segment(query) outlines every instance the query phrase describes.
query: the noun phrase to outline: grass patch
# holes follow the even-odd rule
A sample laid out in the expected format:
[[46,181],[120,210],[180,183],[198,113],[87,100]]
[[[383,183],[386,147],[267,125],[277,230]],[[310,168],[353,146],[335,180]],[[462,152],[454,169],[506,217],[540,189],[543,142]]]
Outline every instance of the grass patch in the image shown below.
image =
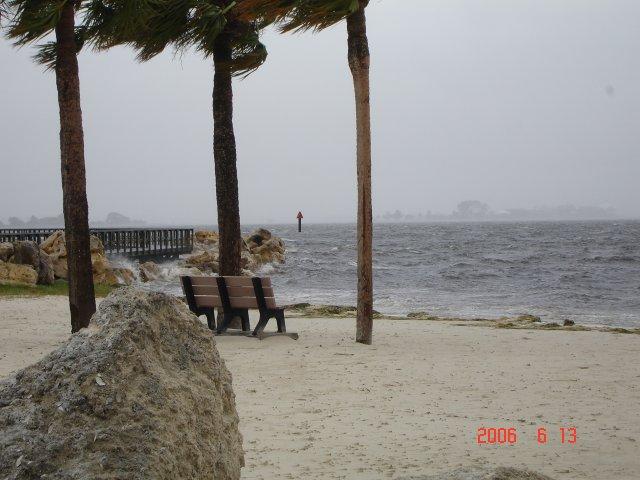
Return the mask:
[[[0,285],[0,297],[23,296],[34,297],[54,295],[63,296],[68,296],[68,283],[63,280],[57,280],[51,285],[37,285],[33,286],[15,285]],[[96,297],[105,297],[118,286],[98,284],[94,285]]]

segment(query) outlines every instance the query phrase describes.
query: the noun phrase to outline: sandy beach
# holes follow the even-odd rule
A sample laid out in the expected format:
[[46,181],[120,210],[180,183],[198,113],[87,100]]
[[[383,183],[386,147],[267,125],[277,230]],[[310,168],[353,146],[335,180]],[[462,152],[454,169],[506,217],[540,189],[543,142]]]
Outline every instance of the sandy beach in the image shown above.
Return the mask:
[[[238,337],[220,337],[216,343],[232,374],[247,459],[243,479],[303,478],[330,479],[394,478],[415,474],[433,473],[467,465],[501,465],[532,469],[559,479],[640,479],[640,411],[640,336],[588,331],[584,332],[500,329],[457,325],[453,322],[376,320],[373,347],[353,343],[353,319],[289,318],[288,329],[300,333],[300,341],[274,337],[262,341]],[[2,378],[35,361],[64,341],[68,335],[67,299],[62,297],[0,299],[0,374]],[[518,438],[514,445],[477,445],[477,429],[483,427],[516,428]],[[560,427],[576,427],[578,442],[561,444]],[[548,443],[539,446],[535,435],[539,427],[547,428]]]

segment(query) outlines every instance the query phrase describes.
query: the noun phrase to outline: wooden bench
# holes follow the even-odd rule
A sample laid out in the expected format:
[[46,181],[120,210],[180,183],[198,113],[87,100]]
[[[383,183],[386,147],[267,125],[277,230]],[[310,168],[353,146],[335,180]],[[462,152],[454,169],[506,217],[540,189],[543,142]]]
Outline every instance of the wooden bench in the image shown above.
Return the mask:
[[[259,321],[251,335],[261,338],[272,335],[263,332],[270,318],[276,319],[278,334],[284,335],[297,339],[298,335],[294,333],[287,333],[283,308],[277,306],[270,278],[232,276],[210,277],[182,276],[181,281],[183,290],[190,310],[199,316],[205,315],[210,329],[215,330],[218,335],[225,333],[232,320],[236,317],[241,318],[242,332],[250,335],[249,309],[258,309],[260,314]],[[223,308],[222,321],[219,316],[216,327],[215,308]]]

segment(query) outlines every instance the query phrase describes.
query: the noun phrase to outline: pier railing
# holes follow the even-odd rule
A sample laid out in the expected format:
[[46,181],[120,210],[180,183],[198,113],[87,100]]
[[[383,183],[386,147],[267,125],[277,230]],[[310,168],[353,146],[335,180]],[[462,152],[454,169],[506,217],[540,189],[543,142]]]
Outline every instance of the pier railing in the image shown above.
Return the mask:
[[[110,255],[119,255],[127,257],[140,259],[161,258],[173,258],[179,255],[192,252],[193,248],[193,229],[179,228],[168,228],[156,229],[151,228],[137,229],[121,228],[115,229],[95,228],[91,230],[91,234],[97,236],[102,241],[106,253]],[[0,229],[0,242],[10,242],[20,240],[28,240],[40,243],[59,229]]]

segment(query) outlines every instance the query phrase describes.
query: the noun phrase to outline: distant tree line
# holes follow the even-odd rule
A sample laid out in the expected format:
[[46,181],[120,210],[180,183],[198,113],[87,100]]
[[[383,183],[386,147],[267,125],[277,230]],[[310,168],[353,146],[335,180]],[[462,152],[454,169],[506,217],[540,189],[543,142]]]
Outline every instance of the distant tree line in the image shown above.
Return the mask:
[[579,220],[609,220],[618,218],[615,208],[609,207],[562,205],[558,206],[543,206],[527,209],[523,208],[494,211],[488,204],[475,200],[468,200],[458,204],[456,210],[449,214],[435,214],[431,212],[412,214],[406,214],[398,210],[376,216],[376,221],[389,222],[419,222],[442,221],[512,221]]

